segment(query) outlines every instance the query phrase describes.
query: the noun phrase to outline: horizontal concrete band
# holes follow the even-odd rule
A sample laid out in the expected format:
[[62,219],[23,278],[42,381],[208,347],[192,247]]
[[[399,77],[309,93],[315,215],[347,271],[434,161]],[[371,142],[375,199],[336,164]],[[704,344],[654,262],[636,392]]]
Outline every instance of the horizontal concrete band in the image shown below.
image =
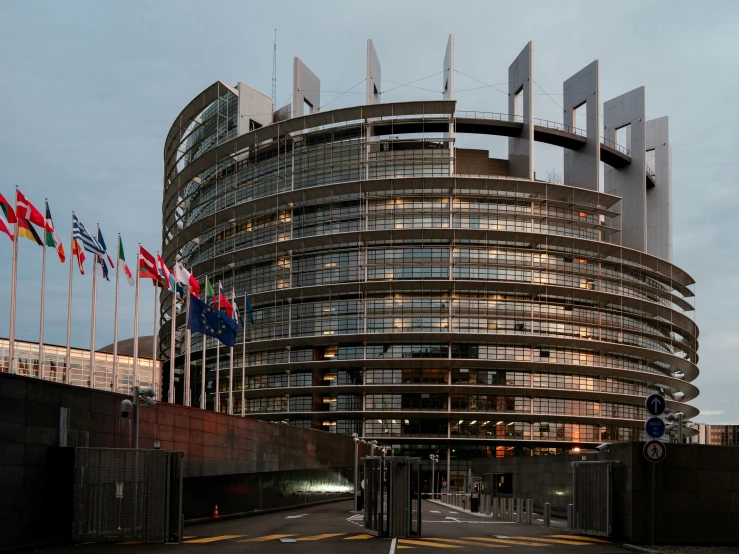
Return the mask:
[[269,417],[273,418],[282,416],[297,419],[301,418],[346,419],[397,420],[412,419],[449,421],[454,419],[485,420],[502,420],[506,423],[515,422],[527,423],[546,422],[587,424],[595,426],[618,425],[633,427],[643,427],[644,419],[614,418],[599,416],[581,416],[557,414],[542,414],[484,411],[466,411],[436,412],[428,410],[393,410],[381,411],[373,410],[357,411],[321,411],[309,412],[295,411],[273,412],[250,412],[245,415],[257,418]]
[[[244,369],[247,376],[318,369],[348,369],[352,368],[373,369],[400,369],[404,368],[435,369],[457,369],[461,368],[476,369],[524,371],[522,370],[568,375],[572,374],[579,375],[627,379],[651,385],[663,385],[684,393],[686,402],[698,397],[699,389],[687,380],[649,372],[607,366],[576,364],[557,362],[546,363],[516,360],[494,360],[453,358],[380,358],[376,359],[316,361],[312,362],[289,362],[255,365],[249,365]],[[240,376],[240,366],[235,366],[234,371]],[[235,352],[241,351],[241,345],[237,345]],[[433,386],[418,384],[417,387]],[[445,387],[449,385],[432,385]]]
[[[343,195],[357,195],[381,193],[398,194],[420,190],[431,191],[428,195],[475,196],[474,191],[502,191],[536,195],[530,201],[610,217],[617,217],[621,213],[611,209],[620,201],[619,197],[600,192],[544,182],[488,177],[461,177],[427,177],[387,178],[326,184],[272,194],[239,203],[202,218],[175,234],[176,226],[169,230],[174,235],[164,248],[165,260],[176,249],[204,233],[217,227],[270,209],[278,210],[298,203],[320,200],[333,201]],[[234,192],[238,187],[219,193],[219,197]],[[164,213],[164,220],[169,219],[171,213]],[[512,198],[520,201],[524,198]]]
[[[606,402],[644,406],[644,396],[630,394],[572,389],[560,389],[541,387],[529,387],[517,385],[487,385],[399,383],[391,384],[342,385],[271,387],[244,390],[244,398],[265,398],[289,395],[293,396],[319,394],[401,394],[405,393],[444,394],[457,394],[461,395],[474,394],[492,396],[521,396],[529,398],[557,398]],[[667,406],[675,412],[681,411],[688,417],[693,417],[699,414],[699,410],[683,402],[679,402],[667,399]],[[242,368],[234,368],[234,375],[240,376]],[[241,393],[241,389],[234,389],[234,395],[238,397]],[[439,414],[444,413],[437,410],[424,410]],[[374,413],[379,410],[364,410],[364,413],[370,412]],[[228,394],[221,391],[220,394]]]

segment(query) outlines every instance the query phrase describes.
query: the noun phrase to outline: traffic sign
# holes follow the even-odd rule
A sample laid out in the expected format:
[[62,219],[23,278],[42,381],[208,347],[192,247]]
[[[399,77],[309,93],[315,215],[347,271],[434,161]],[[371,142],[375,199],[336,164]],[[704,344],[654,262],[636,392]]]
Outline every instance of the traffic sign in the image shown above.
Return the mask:
[[666,402],[663,396],[657,393],[653,393],[648,396],[645,403],[645,406],[649,414],[654,416],[658,416],[664,413],[666,406]]
[[650,438],[657,439],[663,436],[666,429],[664,421],[658,417],[650,417],[646,422],[644,426],[645,430],[647,434]]
[[443,480],[442,483],[442,487],[446,487],[447,485],[447,484],[446,480]]
[[651,440],[646,442],[644,446],[643,451],[645,457],[648,461],[656,463],[662,462],[666,456],[666,445],[658,440]]

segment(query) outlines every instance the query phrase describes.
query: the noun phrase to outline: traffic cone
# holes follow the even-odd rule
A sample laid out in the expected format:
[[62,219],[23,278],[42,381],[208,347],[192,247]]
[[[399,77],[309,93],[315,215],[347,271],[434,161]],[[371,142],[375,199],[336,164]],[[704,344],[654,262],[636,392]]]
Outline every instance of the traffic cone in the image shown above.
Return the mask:
[[219,505],[215,504],[214,512],[212,516],[213,519],[218,519],[219,517],[219,513],[218,506]]

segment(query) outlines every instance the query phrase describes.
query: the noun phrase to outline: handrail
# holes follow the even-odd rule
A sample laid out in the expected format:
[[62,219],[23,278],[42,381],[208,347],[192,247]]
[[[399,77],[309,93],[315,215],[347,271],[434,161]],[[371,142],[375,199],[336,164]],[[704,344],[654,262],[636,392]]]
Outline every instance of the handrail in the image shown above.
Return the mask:
[[582,129],[560,123],[542,119],[538,118],[534,118],[534,124],[540,126],[560,131],[566,132],[587,138],[587,132]]
[[[458,110],[455,116],[466,118],[524,123],[526,122],[526,118],[522,116],[516,115],[493,112],[469,111]],[[566,132],[587,138],[587,133],[585,130],[560,123],[548,120],[537,118],[533,118],[534,125],[556,130]]]
[[630,157],[630,150],[622,146],[611,140],[601,136],[601,142],[607,146],[616,150]]
[[656,179],[656,176],[654,170],[648,165],[646,165],[646,174],[654,180]]

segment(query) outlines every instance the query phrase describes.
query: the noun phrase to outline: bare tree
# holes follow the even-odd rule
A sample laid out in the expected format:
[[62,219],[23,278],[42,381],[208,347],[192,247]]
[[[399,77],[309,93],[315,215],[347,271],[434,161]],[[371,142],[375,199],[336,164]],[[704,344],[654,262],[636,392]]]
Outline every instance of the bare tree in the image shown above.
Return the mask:
[[546,181],[551,183],[560,184],[564,184],[563,172],[554,169],[550,169],[546,171]]

